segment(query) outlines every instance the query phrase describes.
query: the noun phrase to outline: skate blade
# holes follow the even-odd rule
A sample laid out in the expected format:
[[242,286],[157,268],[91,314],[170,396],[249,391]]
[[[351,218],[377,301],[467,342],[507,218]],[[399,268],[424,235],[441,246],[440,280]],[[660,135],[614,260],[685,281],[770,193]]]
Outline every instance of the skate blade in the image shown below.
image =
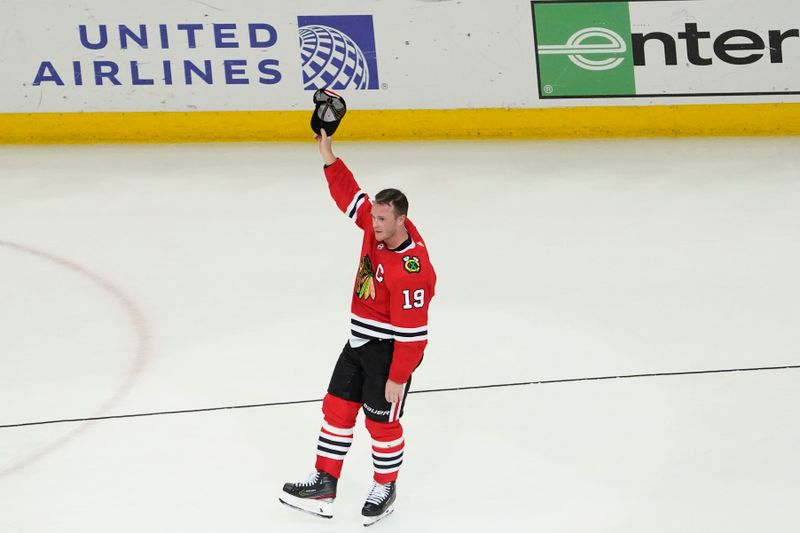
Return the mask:
[[283,492],[279,497],[280,502],[289,507],[320,517],[329,519],[333,517],[333,502],[321,500],[310,500],[297,497]]
[[368,527],[374,524],[392,514],[394,510],[394,505],[391,505],[388,509],[381,514],[373,517],[369,517],[363,516],[363,523],[364,527]]

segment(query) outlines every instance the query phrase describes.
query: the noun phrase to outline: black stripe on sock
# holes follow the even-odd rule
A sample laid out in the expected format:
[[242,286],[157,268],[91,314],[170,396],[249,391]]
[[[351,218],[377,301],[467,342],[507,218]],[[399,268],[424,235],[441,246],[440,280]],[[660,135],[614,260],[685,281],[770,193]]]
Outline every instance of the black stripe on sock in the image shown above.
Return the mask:
[[374,461],[376,462],[380,461],[385,462],[391,462],[402,461],[403,454],[401,451],[400,453],[394,456],[384,458],[378,457],[377,456],[373,454],[372,456]]
[[342,451],[330,449],[324,447],[320,445],[318,445],[316,450],[328,453],[337,455],[341,455],[343,457],[346,455],[347,451]]
[[374,464],[375,469],[391,469],[399,467],[402,465],[402,461],[396,463],[388,465],[380,464]]
[[319,438],[319,442],[334,446],[347,447],[349,448],[351,445],[351,443],[344,443],[338,442],[324,438],[324,437],[320,436]]

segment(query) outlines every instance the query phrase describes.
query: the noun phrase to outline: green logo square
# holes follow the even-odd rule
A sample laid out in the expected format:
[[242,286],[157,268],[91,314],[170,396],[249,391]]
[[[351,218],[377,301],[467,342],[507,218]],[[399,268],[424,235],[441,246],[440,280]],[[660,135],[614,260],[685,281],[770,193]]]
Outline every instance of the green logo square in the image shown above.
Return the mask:
[[636,95],[632,47],[630,14],[628,2],[553,2],[531,1],[538,70],[539,91],[541,98],[611,96]]

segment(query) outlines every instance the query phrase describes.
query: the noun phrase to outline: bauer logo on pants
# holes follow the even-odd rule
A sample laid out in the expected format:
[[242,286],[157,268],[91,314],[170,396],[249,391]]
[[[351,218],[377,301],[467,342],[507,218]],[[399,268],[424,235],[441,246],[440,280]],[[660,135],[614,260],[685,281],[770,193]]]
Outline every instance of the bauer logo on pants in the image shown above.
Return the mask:
[[365,90],[378,89],[379,85],[373,20],[371,15],[347,15],[343,16],[298,16],[298,27],[300,43],[304,89],[309,90],[328,88],[335,90],[352,89]]

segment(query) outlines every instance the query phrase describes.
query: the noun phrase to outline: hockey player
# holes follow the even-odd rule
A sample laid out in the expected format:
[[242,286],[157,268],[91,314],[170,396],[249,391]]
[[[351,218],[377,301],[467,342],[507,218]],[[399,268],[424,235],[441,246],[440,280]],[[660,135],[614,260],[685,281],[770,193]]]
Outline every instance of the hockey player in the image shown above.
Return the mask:
[[367,527],[393,512],[396,493],[395,484],[403,457],[404,443],[403,430],[400,422],[413,372],[420,363],[427,343],[428,307],[434,294],[436,275],[429,259],[426,245],[416,228],[407,217],[408,202],[404,194],[394,189],[382,190],[371,200],[360,188],[349,169],[332,151],[332,141],[324,129],[316,135],[331,196],[341,211],[364,232],[351,306],[351,335],[336,363],[322,407],[323,419],[318,441],[315,471],[303,482],[285,484],[279,500],[285,504],[328,518],[332,517],[332,505],[345,456],[352,442],[358,410],[364,410],[366,427],[372,437],[373,480],[362,509],[363,523]]

